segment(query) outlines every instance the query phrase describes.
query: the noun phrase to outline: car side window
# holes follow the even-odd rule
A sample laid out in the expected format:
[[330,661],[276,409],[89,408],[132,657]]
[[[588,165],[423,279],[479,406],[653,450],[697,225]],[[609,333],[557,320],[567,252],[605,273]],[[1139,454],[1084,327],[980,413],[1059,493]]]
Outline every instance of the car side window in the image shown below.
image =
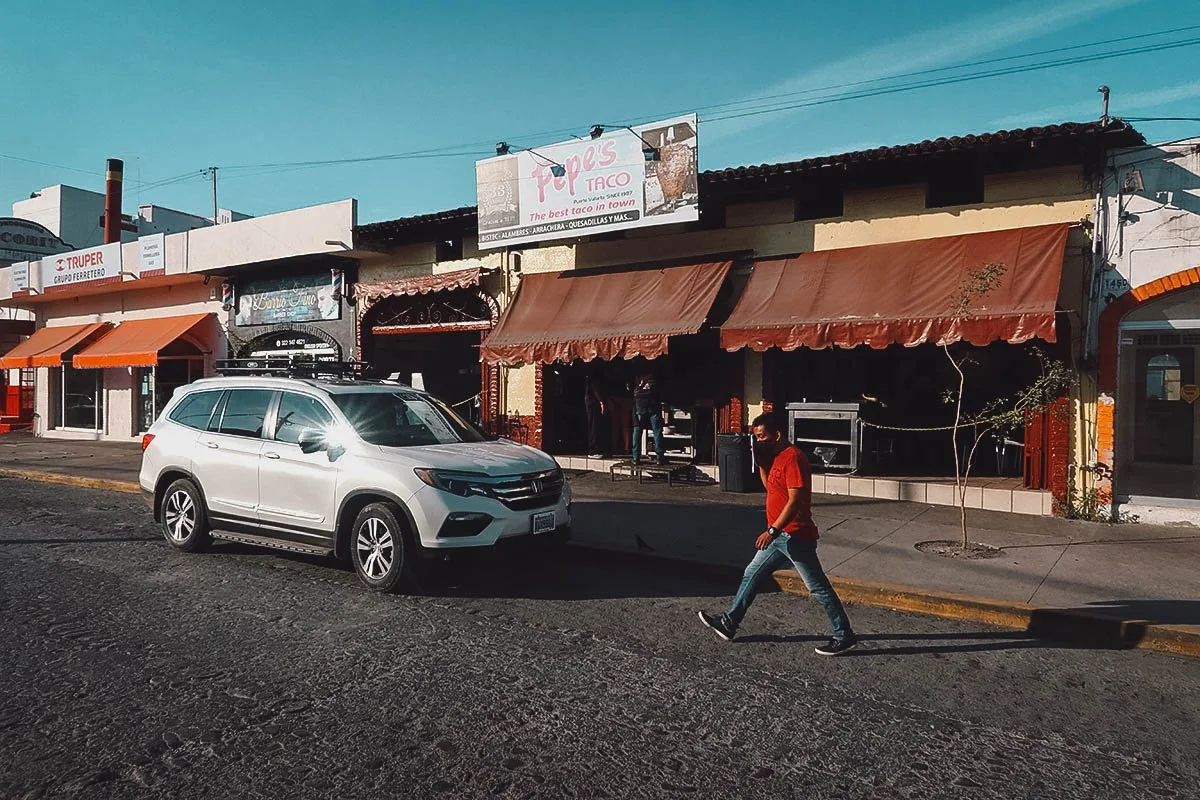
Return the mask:
[[270,390],[258,389],[231,389],[226,399],[217,432],[224,434],[254,438],[261,438],[265,419],[274,393]]
[[329,428],[333,421],[332,416],[318,399],[308,396],[284,391],[281,398],[276,417],[275,441],[296,444],[302,431],[308,429],[323,431]]
[[180,425],[199,430],[205,430],[208,426],[213,411],[222,395],[222,391],[203,391],[190,394],[182,400],[170,414],[169,418]]

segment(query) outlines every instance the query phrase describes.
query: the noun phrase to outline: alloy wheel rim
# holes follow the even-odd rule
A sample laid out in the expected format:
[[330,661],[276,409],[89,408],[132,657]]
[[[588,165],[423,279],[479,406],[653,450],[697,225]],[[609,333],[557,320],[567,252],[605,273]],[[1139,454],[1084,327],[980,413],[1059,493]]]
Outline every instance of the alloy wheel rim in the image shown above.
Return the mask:
[[171,540],[178,543],[185,542],[195,529],[196,519],[196,510],[195,505],[191,497],[186,491],[178,490],[170,495],[167,500],[164,515],[165,528]]
[[359,527],[356,542],[358,562],[364,574],[371,580],[379,580],[388,574],[392,567],[395,557],[395,542],[393,534],[384,520],[377,517],[370,517]]

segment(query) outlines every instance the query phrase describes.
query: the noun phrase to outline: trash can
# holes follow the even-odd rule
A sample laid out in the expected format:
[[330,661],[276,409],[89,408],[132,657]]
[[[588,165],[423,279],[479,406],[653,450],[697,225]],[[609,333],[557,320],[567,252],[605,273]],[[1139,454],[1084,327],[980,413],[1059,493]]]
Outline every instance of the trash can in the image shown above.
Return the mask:
[[719,486],[722,491],[735,492],[752,492],[753,477],[752,472],[750,436],[743,434],[718,434],[717,439],[717,448],[719,475]]

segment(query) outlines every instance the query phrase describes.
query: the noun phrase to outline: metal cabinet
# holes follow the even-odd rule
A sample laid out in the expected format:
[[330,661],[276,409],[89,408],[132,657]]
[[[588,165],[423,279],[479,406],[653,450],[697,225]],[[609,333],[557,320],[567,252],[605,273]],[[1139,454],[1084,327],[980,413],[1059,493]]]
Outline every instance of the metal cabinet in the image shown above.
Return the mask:
[[861,444],[860,404],[855,403],[790,403],[785,406],[788,418],[788,439],[808,455],[810,460],[815,466],[830,470],[856,471],[859,467]]

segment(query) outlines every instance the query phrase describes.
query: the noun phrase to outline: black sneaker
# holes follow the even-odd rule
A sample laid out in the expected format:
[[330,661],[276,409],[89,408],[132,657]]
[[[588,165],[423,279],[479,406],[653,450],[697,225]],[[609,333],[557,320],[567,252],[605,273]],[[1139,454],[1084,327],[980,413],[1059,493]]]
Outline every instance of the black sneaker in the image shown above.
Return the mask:
[[732,641],[735,635],[735,631],[728,626],[723,616],[711,615],[703,611],[699,611],[698,615],[702,623],[707,627],[711,629],[722,639],[726,641]]
[[824,656],[837,656],[843,654],[857,646],[859,642],[857,638],[853,633],[841,639],[833,638],[826,644],[815,648],[815,653]]

